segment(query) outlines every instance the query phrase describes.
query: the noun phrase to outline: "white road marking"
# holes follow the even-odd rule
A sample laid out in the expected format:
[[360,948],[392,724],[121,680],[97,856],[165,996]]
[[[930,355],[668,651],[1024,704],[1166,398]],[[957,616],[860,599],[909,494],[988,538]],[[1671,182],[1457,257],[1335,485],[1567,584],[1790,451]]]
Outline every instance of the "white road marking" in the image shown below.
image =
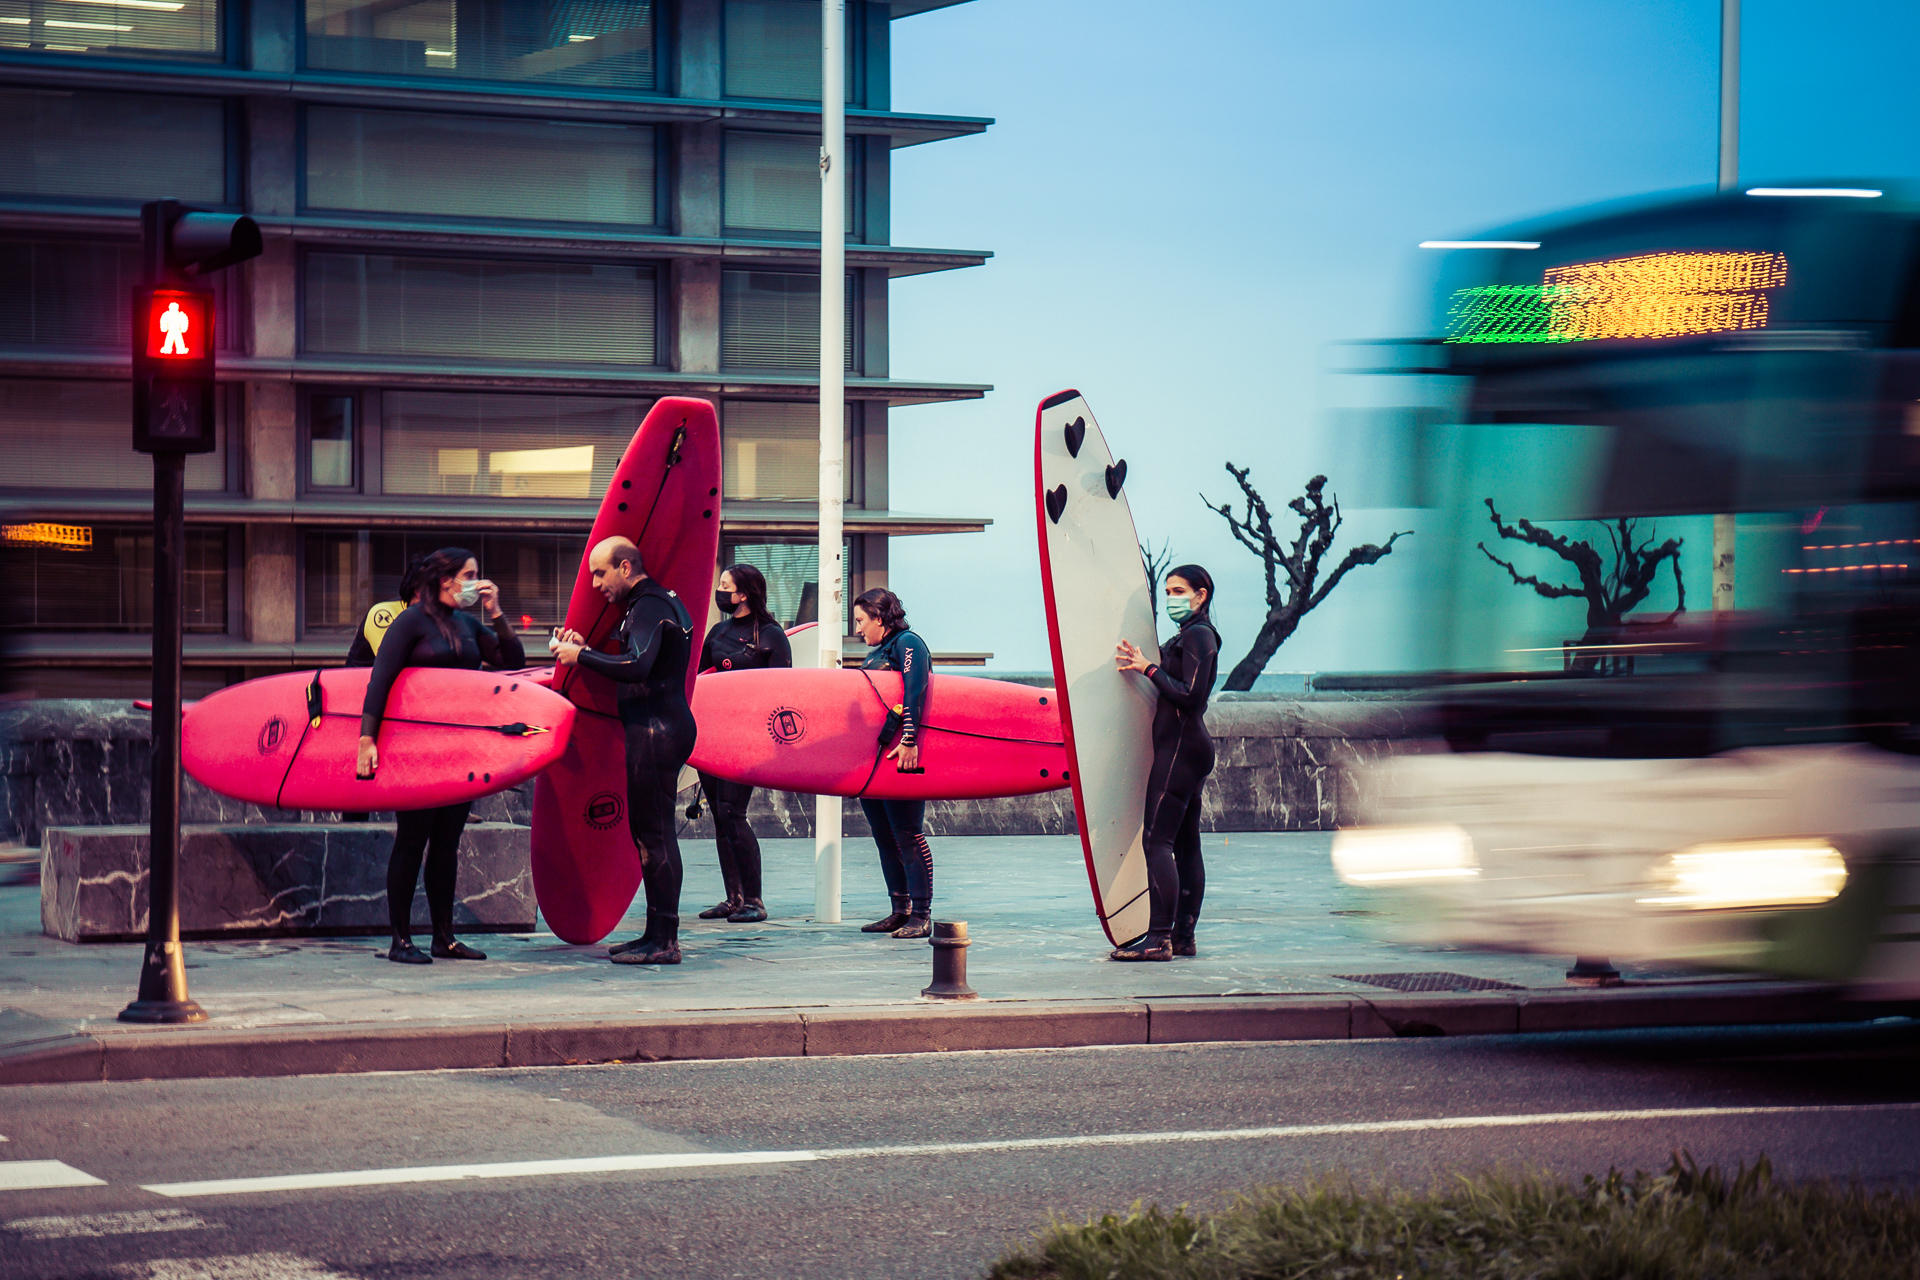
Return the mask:
[[105,1185],[104,1181],[56,1160],[33,1161],[0,1161],[0,1190],[17,1190]]
[[1920,1111],[1920,1102],[1843,1106],[1767,1106],[1667,1108],[1455,1117],[1274,1126],[1240,1129],[1103,1134],[872,1147],[753,1152],[702,1152],[432,1166],[142,1185],[142,1189],[173,1198],[440,1181],[826,1161],[886,1157],[910,1157],[1035,1150],[1482,1129],[1550,1125],[1783,1115],[1837,1115]]
[[208,1258],[173,1258],[121,1264],[113,1269],[114,1273],[129,1280],[355,1280],[313,1261],[288,1254],[262,1253]]
[[11,1231],[32,1239],[93,1238],[129,1234],[141,1234],[201,1229],[219,1229],[223,1224],[207,1222],[189,1211],[176,1209],[161,1209],[69,1216],[51,1216],[17,1219],[0,1223],[0,1230]]

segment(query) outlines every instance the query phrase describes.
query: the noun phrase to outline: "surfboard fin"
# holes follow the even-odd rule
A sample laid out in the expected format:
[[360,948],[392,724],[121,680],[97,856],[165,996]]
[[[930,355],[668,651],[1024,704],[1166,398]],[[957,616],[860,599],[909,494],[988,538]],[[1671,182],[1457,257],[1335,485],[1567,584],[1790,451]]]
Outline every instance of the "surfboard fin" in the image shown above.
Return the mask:
[[1068,498],[1068,492],[1064,483],[1046,494],[1045,505],[1050,521],[1057,524],[1061,518]]
[[1120,459],[1105,469],[1106,487],[1110,498],[1117,498],[1124,483],[1127,472],[1127,465],[1124,459]]
[[1083,443],[1086,431],[1085,417],[1078,417],[1064,428],[1065,439],[1070,456],[1077,458],[1078,453]]
[[323,705],[320,672],[316,671],[306,690],[306,702],[311,728],[316,729],[321,727],[323,716]]

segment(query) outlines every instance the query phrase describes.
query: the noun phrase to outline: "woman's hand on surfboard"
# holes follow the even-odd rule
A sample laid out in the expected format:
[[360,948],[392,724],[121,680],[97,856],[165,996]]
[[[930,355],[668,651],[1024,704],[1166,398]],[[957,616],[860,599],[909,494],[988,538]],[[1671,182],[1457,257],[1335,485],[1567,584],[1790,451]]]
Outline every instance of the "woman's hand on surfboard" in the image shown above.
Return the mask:
[[911,773],[920,770],[918,746],[901,742],[888,753],[888,758],[895,760],[897,769],[902,772]]
[[1118,644],[1115,657],[1118,670],[1122,672],[1135,671],[1145,674],[1149,669],[1151,664],[1147,662],[1142,651],[1123,637]]
[[359,741],[356,762],[356,777],[365,780],[371,780],[377,771],[378,763],[378,755],[377,744],[373,738],[363,736]]

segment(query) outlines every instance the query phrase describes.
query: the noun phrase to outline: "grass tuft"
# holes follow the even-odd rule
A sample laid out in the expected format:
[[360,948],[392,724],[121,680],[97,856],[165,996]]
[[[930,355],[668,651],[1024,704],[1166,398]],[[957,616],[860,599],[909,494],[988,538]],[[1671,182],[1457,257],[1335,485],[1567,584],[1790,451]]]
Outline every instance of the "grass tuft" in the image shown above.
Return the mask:
[[1871,1191],[1851,1182],[1778,1183],[1765,1156],[1728,1174],[1682,1151],[1661,1174],[1611,1172],[1572,1184],[1537,1173],[1453,1175],[1425,1191],[1361,1182],[1339,1173],[1243,1193],[1213,1214],[1141,1204],[1080,1223],[1055,1216],[1027,1245],[995,1262],[988,1274],[992,1280],[1512,1280],[1920,1280],[1920,1198],[1906,1191]]

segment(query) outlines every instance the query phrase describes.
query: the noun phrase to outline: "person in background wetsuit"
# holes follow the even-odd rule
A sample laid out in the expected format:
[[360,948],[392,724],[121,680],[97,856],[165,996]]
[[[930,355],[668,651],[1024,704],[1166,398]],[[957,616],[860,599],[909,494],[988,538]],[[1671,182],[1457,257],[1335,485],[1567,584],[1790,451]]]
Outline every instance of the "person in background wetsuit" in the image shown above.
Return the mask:
[[[934,858],[924,831],[925,801],[861,799],[861,806],[875,838],[892,908],[889,914],[862,927],[863,932],[888,933],[897,938],[929,937]],[[899,671],[903,676],[902,726],[898,743],[886,754],[901,772],[916,772],[920,769],[917,733],[924,720],[932,657],[923,639],[908,629],[904,608],[897,596],[881,587],[860,594],[852,608],[854,630],[872,648],[862,667]]]
[[1189,564],[1170,569],[1165,576],[1166,611],[1179,631],[1161,646],[1161,662],[1151,665],[1130,641],[1120,640],[1115,658],[1119,671],[1144,674],[1158,695],[1151,733],[1154,752],[1146,796],[1144,842],[1150,894],[1150,921],[1147,934],[1110,952],[1116,961],[1160,961],[1197,954],[1195,931],[1206,884],[1199,829],[1203,785],[1215,765],[1215,748],[1203,719],[1217,670],[1220,637],[1209,616],[1214,582],[1202,567]]
[[[356,767],[357,777],[372,778],[379,765],[377,738],[394,680],[408,666],[513,669],[525,666],[524,647],[502,610],[496,584],[478,577],[477,560],[464,548],[446,548],[414,561],[402,583],[401,597],[415,601],[388,626],[370,675],[364,704]],[[453,910],[457,876],[457,848],[472,804],[468,803],[396,813],[397,830],[386,879],[392,937],[388,958],[398,963],[429,964],[434,959],[485,960],[485,954],[453,938]],[[411,939],[411,913],[415,882],[421,877],[423,852],[425,887],[433,933],[431,956],[418,951]],[[465,610],[478,603],[488,617],[490,629]]]
[[[362,627],[356,631],[343,665],[348,668],[364,668],[373,666],[377,655],[378,643],[392,622],[411,602],[411,598],[395,601],[383,601],[371,606],[363,621]],[[341,823],[367,822],[372,814],[367,811],[349,811],[341,813]]]
[[[763,573],[752,565],[738,564],[721,573],[714,601],[724,617],[709,630],[700,655],[700,670],[720,672],[768,668],[792,668],[792,652],[786,634],[766,608],[767,589]],[[747,810],[753,787],[700,772],[700,782],[713,816],[718,858],[727,898],[699,914],[702,919],[724,918],[735,923],[756,923],[768,918],[762,896],[761,857],[757,839],[748,821]]]
[[648,925],[641,937],[609,949],[610,959],[619,964],[679,964],[682,956],[678,943],[679,904],[683,871],[677,837],[676,797],[678,776],[693,750],[697,732],[685,690],[691,647],[692,618],[676,594],[645,574],[639,549],[627,539],[614,536],[594,546],[588,562],[595,588],[627,614],[613,635],[620,647],[618,655],[588,650],[580,633],[564,629],[556,635],[552,650],[559,665],[578,665],[617,682],[619,710],[625,733],[629,829],[642,862]]

